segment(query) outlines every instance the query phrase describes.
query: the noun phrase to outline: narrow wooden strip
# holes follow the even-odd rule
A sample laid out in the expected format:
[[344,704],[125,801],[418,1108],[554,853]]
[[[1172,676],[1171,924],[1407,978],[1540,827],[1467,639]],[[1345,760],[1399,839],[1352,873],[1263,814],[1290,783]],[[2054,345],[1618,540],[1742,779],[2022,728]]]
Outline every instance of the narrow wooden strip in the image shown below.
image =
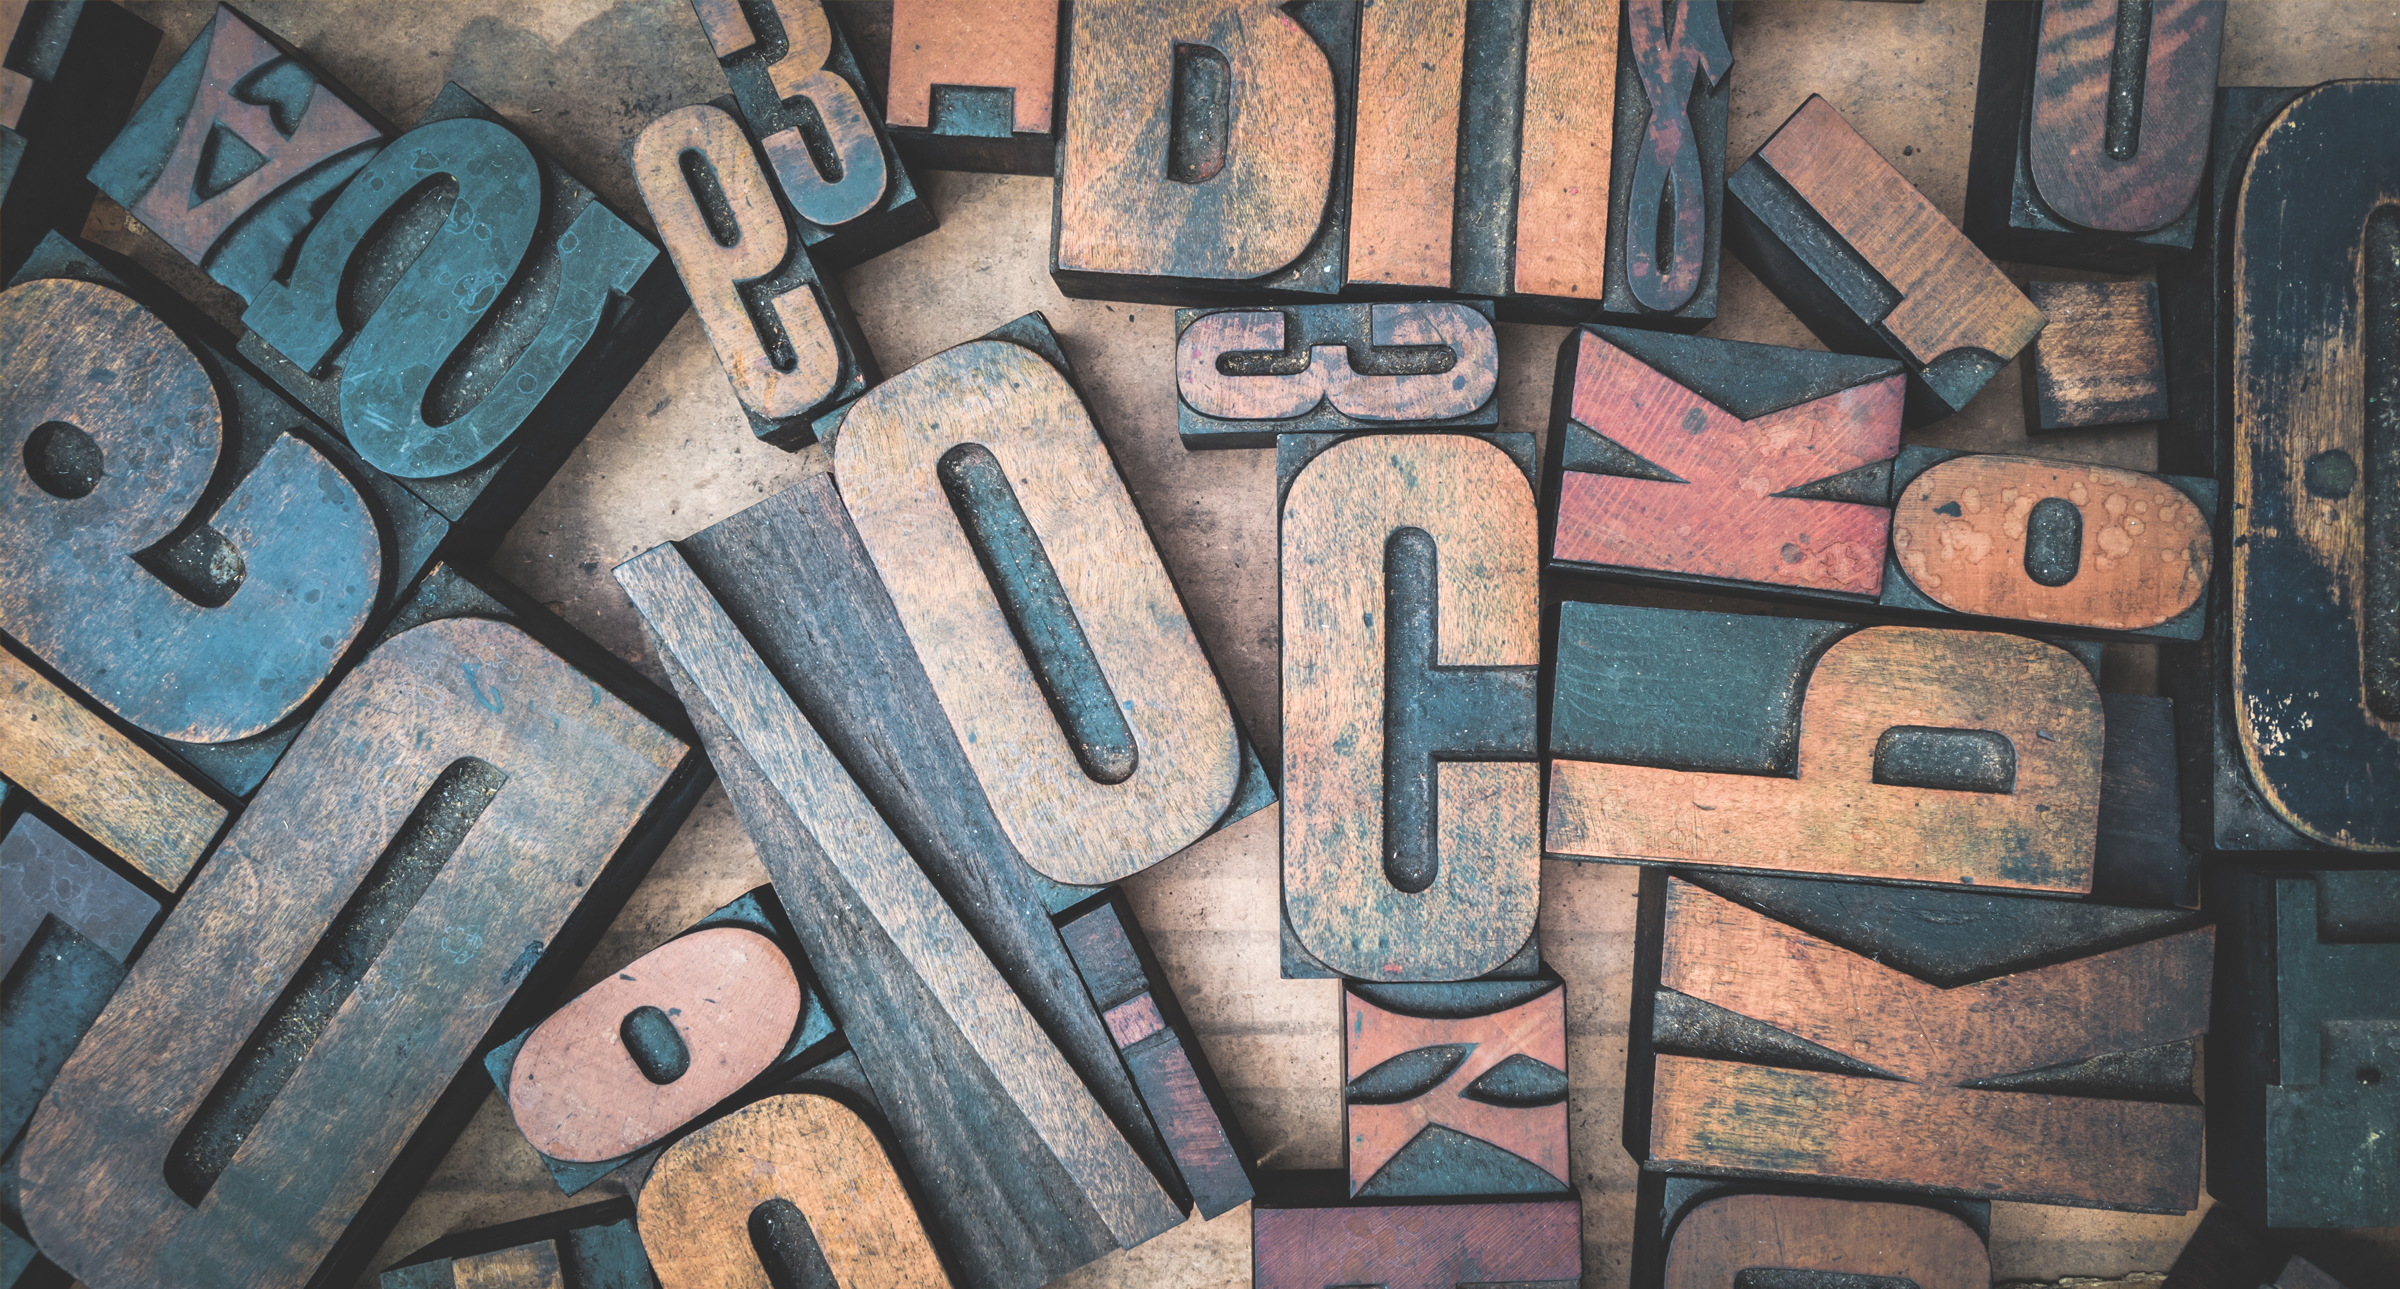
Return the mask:
[[1619,6],[1564,0],[1533,0],[1524,62],[1526,91],[1519,148],[1520,170],[1512,289],[1518,293],[1598,300],[1603,293],[1616,102]]
[[1358,112],[1352,169],[1348,272],[1351,282],[1451,289],[1454,284],[1451,261],[1467,8],[1466,0],[1431,0],[1425,3],[1368,5],[1360,16]]
[[1119,1048],[1128,1048],[1165,1028],[1165,1022],[1153,997],[1147,993],[1109,1010],[1103,1018]]

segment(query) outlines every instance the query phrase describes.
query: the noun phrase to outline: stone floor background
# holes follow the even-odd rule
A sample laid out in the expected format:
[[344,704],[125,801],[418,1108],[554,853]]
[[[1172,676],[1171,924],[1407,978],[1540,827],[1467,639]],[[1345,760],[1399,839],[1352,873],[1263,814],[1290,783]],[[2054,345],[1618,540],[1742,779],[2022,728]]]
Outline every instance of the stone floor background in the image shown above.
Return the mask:
[[[917,176],[943,223],[938,232],[847,273],[844,284],[878,360],[891,373],[1033,309],[1058,328],[1119,464],[1254,739],[1271,765],[1278,751],[1277,594],[1271,451],[1185,452],[1175,437],[1170,309],[1062,298],[1046,274],[1052,187],[1047,179],[932,173]],[[253,0],[244,7],[392,121],[412,122],[449,80],[490,102],[624,214],[647,227],[621,148],[659,113],[724,93],[722,79],[686,0]],[[787,454],[753,441],[698,326],[687,314],[510,535],[495,567],[610,649],[660,676],[611,567],[652,545],[689,534],[829,465],[821,447]],[[1130,893],[1207,1052],[1269,1168],[1340,1166],[1337,986],[1278,978],[1276,816],[1269,810],[1129,881]],[[1962,209],[1984,6],[1973,1],[1763,0],[1727,5],[1733,66],[1729,173],[1812,92],[1822,94],[1954,221]],[[1545,954],[1568,980],[1573,1163],[1584,1202],[1585,1285],[1626,1284],[1636,1168],[1618,1144],[1635,886],[1632,868],[1546,863],[1541,924]],[[2232,0],[2221,83],[2300,86],[2342,77],[2400,76],[2400,4],[2392,0]],[[440,1235],[604,1198],[609,1182],[570,1200],[557,1192],[493,1095],[377,1256],[377,1269]],[[578,991],[765,877],[721,790],[711,790],[577,977]],[[1996,1203],[1992,1244],[1995,1282],[2164,1271],[2198,1220]],[[1246,1207],[1103,1260],[1058,1283],[1085,1289],[1191,1289],[1248,1284],[1249,1219]],[[1543,431],[1560,328],[1501,326],[1503,428]],[[1953,447],[2024,448],[2019,363],[2012,363],[1967,410],[1908,439]],[[1730,255],[1712,336],[1822,348]],[[103,199],[85,235],[138,257],[231,325],[237,304]],[[2158,426],[2045,438],[2033,452],[2143,469],[2154,465]],[[133,0],[129,6],[165,31],[153,82],[208,19],[210,3]],[[2156,658],[2142,647],[2111,647],[2109,689],[2154,692]]]

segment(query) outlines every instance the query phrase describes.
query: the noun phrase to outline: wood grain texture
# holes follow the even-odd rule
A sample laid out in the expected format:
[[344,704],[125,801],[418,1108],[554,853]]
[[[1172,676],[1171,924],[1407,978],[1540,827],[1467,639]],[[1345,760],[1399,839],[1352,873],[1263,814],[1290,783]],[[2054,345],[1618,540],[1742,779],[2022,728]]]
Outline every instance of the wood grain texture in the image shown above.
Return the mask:
[[[2103,735],[2102,707],[2091,673],[2063,649],[2021,636],[1874,626],[1837,640],[1815,663],[1800,710],[1796,778],[1695,772],[1651,766],[1553,760],[1544,848],[1561,855],[1665,860],[2031,890],[2090,891]],[[1894,727],[1991,731],[2013,748],[2012,788],[2006,792],[1952,790],[1877,783],[1878,742]]]
[[[2031,178],[2045,203],[2070,223],[2105,232],[2140,233],[2161,229],[2186,211],[2198,190],[2204,169],[2225,15],[2224,5],[2206,0],[2156,0],[2138,22],[2145,45],[2139,56],[2121,46],[2129,35],[2119,5],[2101,0],[2048,0],[2042,7],[2027,138]],[[2117,63],[2128,63],[2128,77],[2113,72]]]
[[[633,146],[634,179],[736,396],[753,418],[783,425],[822,411],[836,396],[863,391],[864,381],[851,370],[831,312],[805,254],[796,255],[783,212],[736,119],[716,106],[694,105],[668,113],[645,128]],[[754,315],[745,288],[790,267],[797,278],[758,302],[764,317]],[[705,168],[722,199],[704,207],[686,172],[692,166]],[[712,213],[732,228],[734,244],[724,246],[711,226]]]
[[[0,292],[0,442],[28,467],[13,471],[0,513],[0,541],[25,554],[0,579],[0,627],[110,710],[148,733],[181,741],[216,744],[256,735],[283,721],[314,694],[365,629],[383,580],[382,527],[357,486],[317,449],[298,437],[273,432],[267,452],[229,489],[213,484],[235,447],[211,374],[191,348],[152,311],[107,285],[65,278],[39,278]],[[175,536],[198,516],[222,544],[198,578],[204,591],[176,587],[142,556]],[[231,582],[231,593],[211,608],[199,597]],[[87,467],[74,468],[76,451],[90,455]]]
[[2185,491],[2165,477],[2128,470],[2004,455],[1967,455],[1940,461],[1895,488],[1891,540],[1896,565],[1914,588],[1945,608],[1983,616],[2112,631],[2136,631],[2168,624],[2199,602],[2210,582],[2215,535],[2209,518]]
[[[2400,133],[2400,84],[2362,81],[2332,84],[2305,93],[2272,120],[2241,179],[2231,264],[2232,548],[2229,609],[2232,703],[2243,763],[2271,809],[2301,835],[2340,849],[2380,854],[2400,849],[2400,696],[2400,520],[2390,513],[2390,483],[2400,462],[2400,325],[2391,321],[2400,307],[2400,156],[2371,142]],[[2345,166],[2327,159],[2357,149],[2366,163]]]
[[[512,625],[475,618],[434,621],[381,645],[336,689],[197,879],[51,1090],[27,1135],[20,1195],[28,1227],[47,1254],[91,1285],[226,1285],[305,1281],[316,1273],[515,993],[583,901],[685,758],[687,746]],[[154,1234],[136,1245],[118,1238],[130,1223]],[[487,773],[462,780],[452,771],[471,762]]]
[[[24,72],[12,67],[0,67],[0,129],[15,131],[20,124],[26,103],[33,89],[32,79]],[[28,0],[7,0],[0,4],[0,43],[13,45],[22,26]]]
[[739,811],[914,1172],[929,1192],[930,1220],[960,1258],[960,1269],[973,1283],[1032,1287],[1118,1247],[1142,1242],[1182,1217],[780,684],[673,548],[661,547],[618,569],[618,575],[647,621]]
[[1990,1289],[1990,1258],[1983,1239],[1958,1216],[1911,1204],[1848,1201],[1810,1196],[1751,1194],[1704,1200],[1681,1218],[1667,1252],[1663,1289],[1734,1289],[1743,1273],[1753,1268],[1906,1279],[1923,1289]]
[[[1232,802],[1239,773],[1238,735],[1218,681],[1089,413],[1065,374],[1034,350],[1006,341],[980,340],[945,351],[878,387],[852,406],[834,447],[834,472],[857,528],[1007,834],[1027,862],[1055,882],[1100,885],[1143,870],[1209,832]],[[1135,743],[1134,766],[1115,783],[1093,777],[1070,746],[936,470],[944,458],[971,443],[995,458],[1060,586]]]
[[[1627,220],[1623,228],[1625,275],[1630,293],[1642,308],[1668,314],[1684,308],[1699,291],[1718,231],[1715,225],[1722,192],[1710,193],[1701,142],[1689,109],[1694,97],[1711,103],[1710,90],[1729,73],[1732,61],[1715,0],[1629,0],[1625,8],[1625,47],[1649,105],[1643,139],[1627,182],[1631,188]],[[1722,156],[1713,169],[1721,186]]]
[[[1313,305],[1281,310],[1178,311],[1177,372],[1179,431],[1192,447],[1270,447],[1276,434],[1404,427],[1491,427],[1497,425],[1498,344],[1488,304],[1434,301],[1430,303]],[[1304,365],[1289,371],[1295,353]]]
[[1360,16],[1357,137],[1352,162],[1347,275],[1352,283],[1449,289],[1454,285],[1452,250],[1467,9],[1466,0],[1431,0],[1427,3],[1366,5]]
[[2157,283],[2144,281],[2122,282],[2031,281],[2026,292],[2048,321],[2029,352],[2027,430],[2048,431],[2166,420],[2169,414],[2166,369],[2162,344]]
[[459,1258],[451,1266],[455,1289],[567,1289],[555,1249],[545,1245],[534,1245]]
[[1559,393],[1569,425],[1599,435],[1681,482],[1596,473],[1568,465],[1559,473],[1551,558],[1870,596],[1880,592],[1891,513],[1881,506],[1787,497],[1777,494],[1891,458],[1899,448],[1904,379],[1895,375],[1745,420],[1586,329],[1573,334]]
[[[639,1150],[731,1094],[767,1068],[785,1049],[802,1015],[802,989],[792,965],[772,939],[744,929],[727,927],[680,937],[629,964],[552,1015],[533,1031],[514,1062],[508,1094],[511,1115],[537,1152],[573,1162],[597,1162]],[[622,1036],[628,1013],[645,1006],[665,1012],[681,1039],[690,1068],[669,1082],[656,1082],[637,1062]]]
[[1468,1285],[1529,1282],[1575,1285],[1582,1275],[1580,1201],[1570,1200],[1484,1204],[1441,1204],[1345,1208],[1257,1208],[1253,1217],[1253,1289],[1333,1289],[1337,1286],[1379,1285],[1384,1289],[1454,1289]]
[[1515,261],[1510,286],[1519,293],[1595,302],[1603,295],[1616,103],[1619,9],[1613,4],[1579,4],[1571,0],[1531,0],[1524,60],[1525,97],[1520,142]]
[[[1267,276],[1299,259],[1319,231],[1334,178],[1337,100],[1326,53],[1293,17],[1274,4],[1224,2],[1175,7],[1084,5],[1073,10],[1064,132],[1061,145],[1053,271],[1199,280],[1230,285]],[[1178,45],[1204,46],[1222,56],[1238,111],[1230,112],[1221,169],[1201,182],[1180,183],[1168,178],[1176,91],[1174,51]]]
[[[267,91],[248,88],[254,75],[286,56],[260,28],[229,6],[220,5],[209,27],[188,47],[91,173],[99,187],[188,260],[211,269],[216,279],[246,297],[264,280],[247,261],[247,247],[229,246],[231,263],[212,263],[220,243],[243,218],[259,211],[269,225],[297,216],[299,222],[279,231],[286,237],[306,225],[305,205],[335,191],[387,141],[382,130],[322,83],[312,69],[297,60],[280,64]],[[263,162],[231,183],[205,182],[211,143],[220,130]]]
[[1010,125],[1013,133],[1047,135],[1051,132],[1060,6],[1052,0],[896,0],[893,6],[891,75],[885,119],[887,125],[934,129],[935,86],[1005,89],[1011,93]]
[[[1483,440],[1447,435],[1367,436],[1338,444],[1312,460],[1290,488],[1282,514],[1284,752],[1283,869],[1286,914],[1307,950],[1334,971],[1375,980],[1456,980],[1486,974],[1519,953],[1532,933],[1539,898],[1538,767],[1492,759],[1439,760],[1430,785],[1394,784],[1386,752],[1394,733],[1387,634],[1406,606],[1387,603],[1387,547],[1411,529],[1430,538],[1435,552],[1433,620],[1435,667],[1479,670],[1530,666],[1539,662],[1534,509],[1523,474],[1503,450]],[[1431,869],[1409,890],[1396,885],[1390,868],[1397,793],[1430,790],[1436,830]],[[1505,720],[1505,701],[1450,737],[1489,737]]]
[[634,1226],[634,1204],[620,1198],[448,1235],[402,1258],[379,1276],[382,1289],[659,1289]]
[[[1476,1147],[1506,1152],[1534,1169],[1520,1171],[1525,1191],[1568,1190],[1567,1048],[1565,993],[1563,986],[1516,1005],[1471,1016],[1420,1016],[1392,1010],[1347,989],[1344,996],[1345,1147],[1350,1193],[1380,1196],[1515,1192],[1520,1187],[1475,1185],[1468,1180],[1495,1176]],[[1401,1161],[1413,1146],[1430,1158],[1440,1156],[1447,1167],[1386,1168]],[[1447,1068],[1426,1058],[1452,1048],[1464,1048]],[[1455,1148],[1442,1138],[1454,1132],[1473,1143]],[[1425,1062],[1425,1070],[1404,1069],[1394,1061]]]
[[0,654],[0,775],[29,791],[165,890],[178,889],[227,818],[227,809],[139,746],[6,649]]
[[[771,0],[784,31],[785,53],[765,68],[775,94],[782,102],[806,101],[815,112],[815,130],[801,124],[764,134],[759,141],[775,170],[782,191],[802,218],[820,226],[835,227],[872,212],[884,199],[888,183],[883,140],[856,86],[829,67],[835,34],[818,0]],[[812,155],[820,146],[835,156],[839,174],[829,174]]]
[[855,1111],[828,1096],[789,1092],[754,1103],[685,1137],[662,1155],[638,1197],[641,1235],[663,1289],[768,1289],[770,1281],[749,1234],[754,1208],[783,1199],[800,1209],[827,1267],[842,1286],[860,1289],[946,1289],[950,1284],[906,1190],[874,1132]]
[[[2201,1112],[2192,1094],[2193,1040],[2207,1031],[2214,932],[2206,927],[1943,989],[1680,880],[1666,879],[1664,892],[1645,1167],[1853,1181],[2092,1206],[2187,1212],[2198,1199]],[[1668,1001],[1685,1014],[1705,1004],[1706,1022],[1669,1025]],[[1758,1061],[1758,1043],[1788,1045],[1779,1069]]]

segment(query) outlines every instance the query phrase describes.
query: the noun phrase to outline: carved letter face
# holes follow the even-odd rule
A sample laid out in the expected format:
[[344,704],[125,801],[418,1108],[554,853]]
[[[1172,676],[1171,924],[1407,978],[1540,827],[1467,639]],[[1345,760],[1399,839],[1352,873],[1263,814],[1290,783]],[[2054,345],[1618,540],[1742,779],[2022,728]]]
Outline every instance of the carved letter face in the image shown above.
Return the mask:
[[2131,6],[2092,0],[2045,0],[2033,81],[2028,148],[2031,176],[2044,204],[2065,221],[2103,232],[2142,233],[2163,228],[2185,212],[2199,188],[2208,146],[2213,98],[2221,47],[2224,5],[2203,0],[2164,0]]
[[1496,426],[1497,340],[1486,304],[1442,303],[1314,305],[1285,310],[1178,311],[1177,379],[1183,436],[1190,447],[1270,446],[1278,434],[1407,426],[1460,428]]
[[1916,1204],[1872,1202],[1776,1194],[1738,1194],[1706,1199],[1679,1218],[1667,1254],[1661,1289],[1735,1289],[1750,1269],[1813,1272],[1830,1277],[1906,1279],[1922,1289],[1990,1289],[1990,1256],[1980,1235],[1956,1215]]
[[1626,9],[1628,43],[1651,110],[1632,176],[1625,244],[1627,282],[1635,299],[1651,311],[1672,312],[1688,302],[1700,285],[1710,217],[1699,145],[1688,110],[1695,86],[1704,93],[1725,76],[1733,61],[1721,28],[1718,5],[1709,0],[1629,0]]
[[1351,1195],[1371,1197],[1555,1193],[1569,1189],[1564,989],[1536,982],[1451,986],[1386,986],[1367,994],[1346,990],[1346,1141]]
[[[1817,883],[1727,878],[1744,903],[1660,873],[1644,878],[1644,920],[1657,916],[1663,945],[1643,1053],[1650,1065],[1646,1166],[1673,1171],[1722,1171],[1946,1190],[1996,1198],[2184,1212],[2197,1202],[2202,1112],[2192,1092],[2197,1040],[2207,1029],[2214,932],[2182,915],[2061,905],[1993,912],[1994,898],[1962,894],[1920,904],[1922,922],[1900,922],[1898,950],[1869,957],[1876,929],[1816,916]],[[1962,970],[1967,980],[1945,988],[1882,962],[1944,952],[1943,936],[1972,943],[1984,922],[2051,922]],[[2157,937],[2043,967],[2016,964],[2056,956],[2039,941],[2117,943],[2144,934]],[[1752,909],[1752,901],[1812,923],[1813,932]]]

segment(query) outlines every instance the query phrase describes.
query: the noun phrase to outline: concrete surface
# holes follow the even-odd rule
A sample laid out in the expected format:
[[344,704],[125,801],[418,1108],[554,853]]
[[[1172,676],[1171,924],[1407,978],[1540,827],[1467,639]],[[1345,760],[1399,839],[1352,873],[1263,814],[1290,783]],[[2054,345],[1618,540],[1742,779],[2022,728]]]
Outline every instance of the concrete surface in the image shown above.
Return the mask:
[[[1062,299],[1045,273],[1052,185],[1037,178],[920,175],[943,224],[938,232],[847,274],[845,288],[887,373],[1033,309],[1061,331],[1103,429],[1248,727],[1271,763],[1277,746],[1277,596],[1270,452],[1185,453],[1174,435],[1171,320],[1166,308]],[[245,6],[391,120],[407,123],[452,79],[499,108],[620,210],[642,219],[620,148],[658,113],[724,92],[698,24],[683,0],[337,0]],[[508,538],[495,566],[609,648],[658,675],[611,567],[646,548],[706,526],[828,464],[820,447],[787,454],[754,442],[697,326],[687,315]],[[1129,882],[1134,903],[1268,1167],[1331,1167],[1340,1164],[1338,999],[1332,982],[1283,982],[1277,974],[1275,818],[1270,810]],[[1963,200],[1983,8],[1972,0],[1895,4],[1796,1],[1731,5],[1733,165],[1749,155],[1810,92],[1821,93],[1954,220]],[[1574,1164],[1583,1195],[1587,1286],[1625,1284],[1635,1168],[1618,1144],[1635,885],[1631,868],[1550,863],[1544,872],[1544,952],[1568,980]],[[2235,0],[2227,28],[2224,84],[2306,84],[2339,77],[2400,75],[2400,3]],[[607,1183],[571,1201],[557,1192],[493,1096],[381,1251],[378,1268],[440,1235],[601,1198]],[[578,990],[765,877],[721,792],[709,794],[579,975]],[[1994,1280],[2040,1280],[2164,1270],[2197,1220],[2003,1204],[1994,1213]],[[1246,1208],[1104,1260],[1060,1282],[1090,1289],[1241,1285],[1249,1282]],[[1559,328],[1502,327],[1504,428],[1542,430]],[[2017,364],[2012,364],[1963,414],[1910,436],[1916,442],[1990,449],[2024,445]],[[1729,255],[1713,336],[1822,347]],[[233,302],[104,201],[86,235],[136,255],[230,321]],[[2144,469],[2155,462],[2155,427],[2045,438],[2039,453]],[[154,79],[207,20],[209,4],[133,2],[166,35]],[[2112,648],[2110,688],[2149,693],[2156,681],[2150,649]]]

